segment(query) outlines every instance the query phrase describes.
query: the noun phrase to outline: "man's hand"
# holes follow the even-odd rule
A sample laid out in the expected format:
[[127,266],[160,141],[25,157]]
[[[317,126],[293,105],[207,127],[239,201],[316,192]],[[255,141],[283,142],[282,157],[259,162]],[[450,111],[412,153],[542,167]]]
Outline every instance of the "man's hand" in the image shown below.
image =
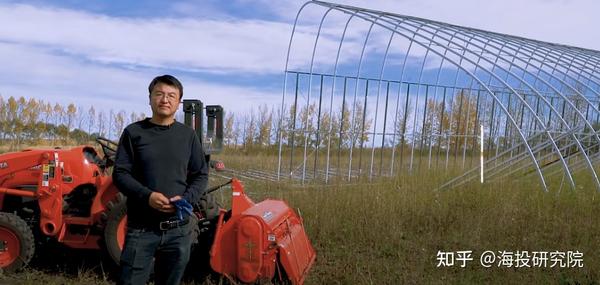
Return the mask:
[[168,198],[161,193],[159,192],[152,192],[149,199],[149,205],[153,208],[162,212],[171,213],[175,212],[175,208],[170,202]]

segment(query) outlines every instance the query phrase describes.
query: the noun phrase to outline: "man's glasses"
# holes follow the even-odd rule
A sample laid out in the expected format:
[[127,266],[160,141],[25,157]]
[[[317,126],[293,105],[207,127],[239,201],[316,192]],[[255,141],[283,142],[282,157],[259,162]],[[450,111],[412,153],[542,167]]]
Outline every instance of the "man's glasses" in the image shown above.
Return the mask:
[[168,101],[174,102],[172,101],[178,101],[179,97],[177,94],[171,93],[164,93],[160,92],[158,93],[152,93],[151,95],[152,97],[157,99],[161,99],[164,97],[166,97]]

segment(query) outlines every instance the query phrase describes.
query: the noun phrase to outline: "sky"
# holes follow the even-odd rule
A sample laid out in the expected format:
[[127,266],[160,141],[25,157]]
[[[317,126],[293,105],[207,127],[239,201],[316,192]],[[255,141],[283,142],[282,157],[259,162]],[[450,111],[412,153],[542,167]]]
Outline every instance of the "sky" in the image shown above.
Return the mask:
[[[220,104],[228,111],[241,112],[262,104],[275,105],[281,101],[287,48],[295,17],[299,8],[307,1],[293,0],[200,0],[162,1],[109,0],[17,1],[0,1],[0,96],[6,99],[11,96],[42,99],[47,102],[66,104],[73,103],[84,108],[91,106],[104,110],[144,112],[148,115],[147,85],[155,75],[173,74],[183,81],[185,98],[202,100],[206,104]],[[600,0],[491,0],[487,1],[465,0],[339,0],[337,3],[396,13],[529,38],[591,49],[600,50],[600,38],[597,28],[600,22],[594,15],[600,10]],[[301,48],[310,48],[313,39],[306,35],[312,32],[310,23],[319,21],[323,11],[307,10],[294,42]]]

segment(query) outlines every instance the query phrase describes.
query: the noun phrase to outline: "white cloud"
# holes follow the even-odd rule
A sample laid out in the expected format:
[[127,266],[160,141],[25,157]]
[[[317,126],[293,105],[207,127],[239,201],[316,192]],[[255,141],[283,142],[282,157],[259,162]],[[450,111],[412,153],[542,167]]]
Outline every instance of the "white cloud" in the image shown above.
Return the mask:
[[92,61],[130,65],[136,67],[164,68],[213,72],[232,72],[277,73],[283,69],[284,57],[291,28],[288,24],[254,20],[218,21],[214,20],[174,19],[144,19],[118,18],[63,9],[42,8],[24,5],[2,5],[0,9],[0,40],[31,45],[39,45],[72,55],[81,56]]
[[593,49],[600,50],[600,38],[596,36],[596,28],[600,22],[596,16],[594,11],[600,11],[600,1],[590,0],[532,0],[528,1],[514,0],[481,1],[477,0],[457,0],[451,1],[429,0],[340,0],[335,2],[367,8],[429,19],[442,22],[535,39]]
[[105,107],[115,107],[127,109],[137,105],[136,100],[130,99],[137,94],[144,94],[142,90],[137,91],[138,88],[147,85],[146,80],[140,73],[121,70],[104,66],[94,65],[68,57],[50,54],[43,48],[30,47],[18,44],[0,43],[0,61],[4,63],[0,69],[0,92],[4,97],[13,96],[33,97],[43,99],[48,102],[71,103],[75,101],[84,105],[93,105]]
[[[153,70],[126,70],[108,65],[100,65],[84,61],[75,60],[71,57],[52,54],[43,48],[35,47],[29,47],[17,44],[0,43],[0,62],[4,62],[0,70],[0,95],[6,99],[10,96],[41,99],[47,102],[65,104],[74,103],[87,109],[91,106],[107,111],[111,109],[117,111],[121,110],[150,113],[147,101],[147,87],[150,80],[161,71]],[[185,88],[185,98],[202,100],[206,104],[221,104],[227,111],[238,112],[246,112],[251,104],[275,104],[282,97],[279,90],[262,90],[255,88],[217,84],[184,75],[176,75],[183,81]]]
[[[495,0],[486,1],[474,0],[455,0],[451,1],[439,0],[337,0],[331,2],[359,7],[417,17],[464,26],[551,42],[598,50],[600,50],[600,37],[595,36],[597,33],[596,28],[600,23],[595,12],[600,10],[600,1],[592,0]],[[292,22],[296,16],[296,11],[306,2],[294,0],[251,0],[276,14],[282,19]],[[302,16],[317,21],[321,18],[323,10],[311,8],[315,4],[308,4],[306,10],[302,12]]]
[[[0,40],[28,45],[47,47],[50,50],[84,58],[92,62],[117,64],[134,68],[164,68],[189,71],[199,71],[213,73],[241,73],[274,74],[284,71],[286,54],[292,26],[288,23],[258,20],[225,19],[215,20],[185,18],[181,19],[168,18],[164,19],[120,18],[71,10],[23,5],[0,5]],[[308,65],[315,38],[316,26],[301,25],[297,29],[294,39],[294,47],[300,50],[296,58],[291,58],[290,62],[292,66]],[[329,55],[337,50],[339,31],[324,30],[319,40],[319,48],[325,48],[322,58],[330,64],[335,60]],[[364,30],[352,29],[347,37],[345,45],[352,45],[360,43],[355,41]],[[180,3],[175,9],[185,9],[185,3]],[[344,56],[343,60],[357,54],[353,53]]]

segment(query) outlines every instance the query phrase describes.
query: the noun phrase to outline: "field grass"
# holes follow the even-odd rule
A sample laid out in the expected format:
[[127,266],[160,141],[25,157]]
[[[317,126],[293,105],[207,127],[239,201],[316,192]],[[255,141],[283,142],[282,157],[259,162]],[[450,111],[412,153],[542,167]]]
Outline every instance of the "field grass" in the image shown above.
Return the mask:
[[[594,188],[584,186],[574,191],[557,187],[550,193],[543,192],[535,176],[529,181],[501,181],[492,185],[468,184],[459,189],[435,191],[441,178],[430,173],[405,174],[368,183],[337,184],[324,186],[314,185],[302,186],[283,183],[245,181],[245,185],[252,198],[258,201],[267,197],[283,199],[301,213],[308,234],[317,252],[317,261],[309,273],[306,284],[573,284],[600,284],[600,224],[596,215],[600,212],[600,196]],[[9,284],[112,284],[115,269],[100,266],[101,254],[84,252],[56,247],[44,255],[36,257],[31,267],[23,272],[0,278]],[[550,262],[543,268],[484,267],[479,264],[479,256],[486,250],[497,251],[578,251],[583,253],[583,268],[550,268]],[[471,250],[473,259],[463,269],[457,261],[453,267],[437,267],[438,262],[436,258],[438,251],[457,251]],[[229,165],[271,163],[272,158],[242,156],[221,156]],[[217,197],[227,197],[228,190],[224,189]],[[202,280],[198,284],[214,283]],[[558,179],[549,183],[561,183]]]
[[[595,193],[578,193],[544,194],[535,189],[505,183],[494,189],[468,188],[441,193],[428,190],[422,181],[404,179],[382,182],[376,186],[355,185],[322,191],[316,190],[310,195],[303,193],[285,193],[284,198],[303,211],[307,229],[319,253],[319,260],[309,278],[309,284],[471,284],[491,283],[502,284],[529,283],[540,284],[569,282],[581,284],[593,283],[598,280],[600,257],[597,250],[600,243],[596,238],[600,229],[594,215],[599,209]],[[487,250],[528,251],[578,250],[584,253],[585,267],[581,269],[535,268],[484,268],[479,265],[477,258],[465,268],[455,267],[438,268],[436,258],[437,250],[446,251],[472,250],[475,257]]]

